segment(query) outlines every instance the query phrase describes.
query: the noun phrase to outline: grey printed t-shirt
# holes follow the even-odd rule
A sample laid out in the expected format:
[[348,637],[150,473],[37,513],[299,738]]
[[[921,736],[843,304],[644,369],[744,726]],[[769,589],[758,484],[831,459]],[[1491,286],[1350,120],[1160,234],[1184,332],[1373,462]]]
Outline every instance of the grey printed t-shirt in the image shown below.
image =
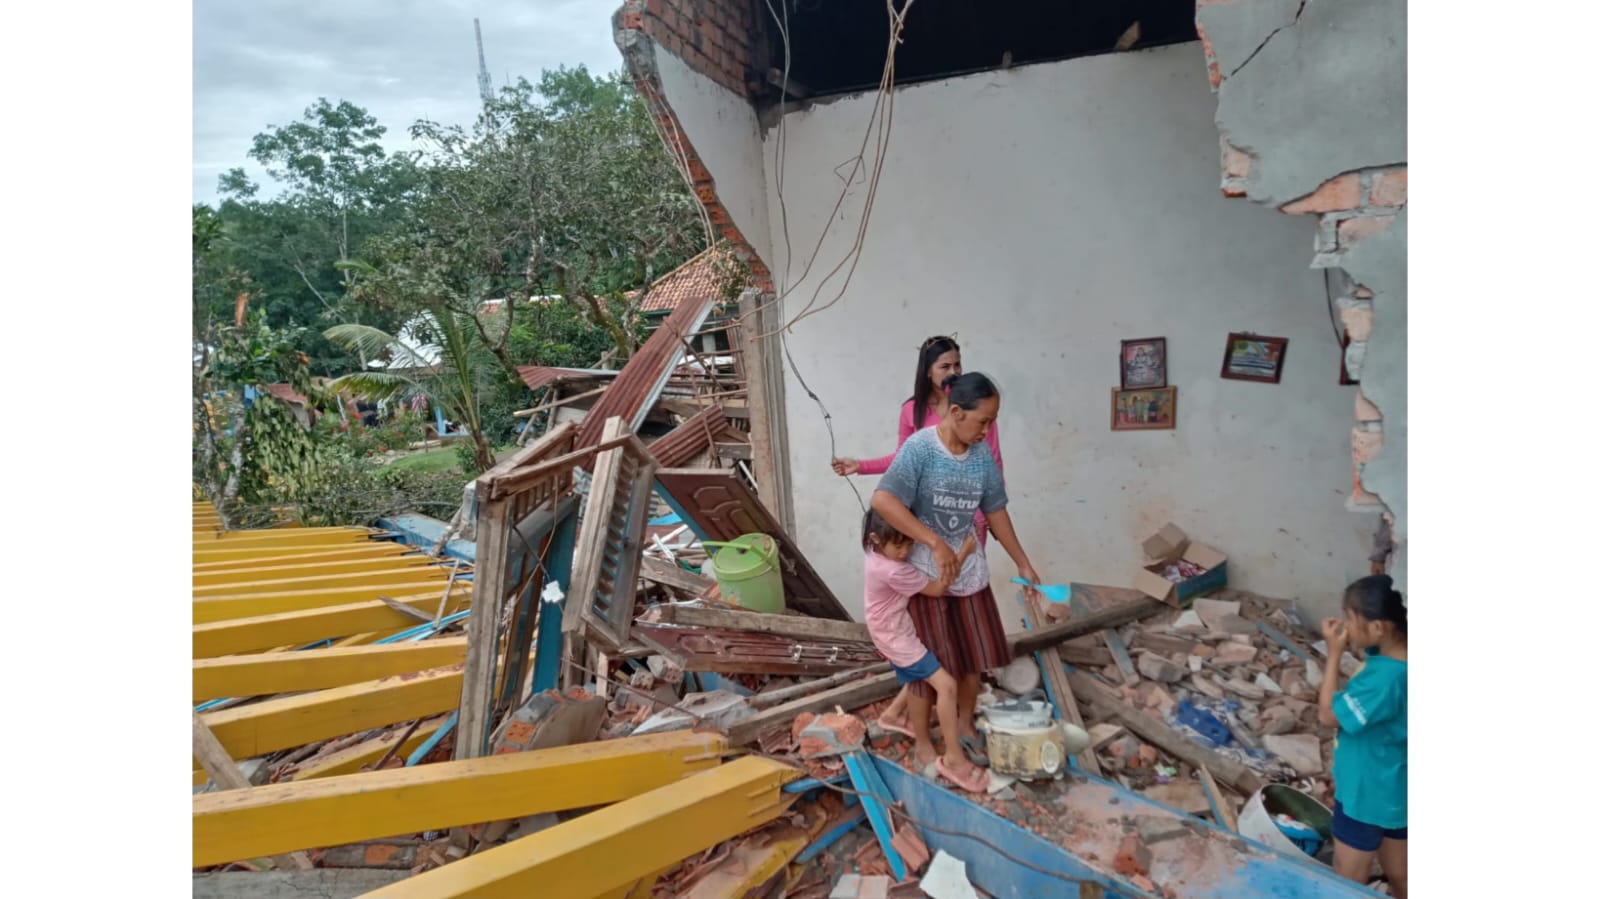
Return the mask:
[[[960,455],[953,454],[938,438],[935,427],[928,427],[907,438],[876,488],[897,498],[925,525],[947,543],[952,550],[957,552],[968,534],[974,533],[974,515],[980,509],[987,515],[1005,508],[1008,502],[1002,479],[987,444],[982,442]],[[950,595],[971,595],[989,584],[989,575],[982,549],[968,557],[957,580],[949,586]],[[938,571],[931,549],[918,543],[907,560],[925,576],[937,579]]]

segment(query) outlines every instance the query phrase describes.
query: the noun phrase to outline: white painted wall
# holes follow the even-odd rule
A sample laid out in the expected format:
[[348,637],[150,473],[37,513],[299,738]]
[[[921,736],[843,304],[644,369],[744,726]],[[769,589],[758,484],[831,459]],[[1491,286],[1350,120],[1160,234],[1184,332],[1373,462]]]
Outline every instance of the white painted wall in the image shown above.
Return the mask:
[[656,46],[655,56],[663,93],[715,183],[717,195],[748,242],[764,260],[772,260],[767,221],[767,202],[761,143],[755,111],[747,100],[691,69],[682,59]]
[[[1345,583],[1365,572],[1372,520],[1344,511],[1351,480],[1349,435],[1354,388],[1337,386],[1339,359],[1320,274],[1306,268],[1316,222],[1282,215],[1219,194],[1215,108],[1199,43],[995,72],[904,88],[895,99],[892,140],[859,264],[841,303],[797,325],[788,342],[799,372],[831,411],[841,454],[867,456],[893,450],[898,407],[908,394],[917,345],[930,333],[958,333],[968,369],[989,372],[1003,389],[1000,425],[1014,519],[1036,566],[1047,580],[1129,585],[1141,537],[1169,519],[1231,555],[1233,584],[1330,610]],[[788,116],[784,196],[791,232],[784,240],[774,173],[775,128],[764,135],[772,268],[783,278],[785,245],[794,247],[794,275],[804,268],[844,184],[838,174],[860,147],[873,96],[838,99]],[[860,618],[859,507],[850,489],[829,471],[829,434],[791,368],[787,392],[798,540],[817,569]],[[1168,338],[1170,382],[1179,387],[1178,430],[1112,433],[1108,426],[1119,339],[1152,336]],[[1225,335],[1234,329],[1290,338],[1284,382],[1276,386],[1219,379]],[[865,184],[856,184],[811,271],[786,302],[792,316],[810,300],[822,276],[843,258],[860,219]],[[715,137],[710,112],[693,112],[695,139],[722,187],[741,185],[751,164],[734,141]],[[995,544],[997,582],[1015,573]],[[685,96],[702,96],[678,89],[670,98],[683,116]],[[725,170],[710,154],[734,154]],[[735,127],[719,110],[716,129]],[[841,274],[820,295],[831,299]]]

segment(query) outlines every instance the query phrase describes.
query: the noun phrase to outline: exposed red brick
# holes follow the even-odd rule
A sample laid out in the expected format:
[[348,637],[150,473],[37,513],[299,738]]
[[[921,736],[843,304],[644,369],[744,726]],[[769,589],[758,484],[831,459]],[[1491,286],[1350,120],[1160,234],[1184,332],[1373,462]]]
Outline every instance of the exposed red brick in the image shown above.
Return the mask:
[[503,738],[505,742],[519,743],[526,743],[534,734],[536,729],[533,723],[514,719],[507,727]]
[[1356,306],[1342,309],[1340,313],[1341,320],[1351,341],[1360,342],[1368,340],[1372,329],[1372,310],[1370,306]]
[[1399,207],[1405,205],[1407,192],[1407,168],[1401,168],[1393,170],[1375,173],[1372,178],[1369,199],[1370,205],[1386,207]]
[[381,866],[390,861],[399,853],[399,846],[377,844],[367,846],[364,855],[364,861],[368,866],[376,867]]
[[1197,20],[1196,25],[1197,34],[1202,43],[1204,54],[1207,64],[1208,75],[1211,87],[1215,89],[1219,88],[1222,81],[1221,71],[1211,45],[1203,27]]
[[1364,393],[1358,387],[1355,403],[1355,417],[1358,422],[1378,421],[1382,419],[1381,411],[1365,397]]
[[1223,168],[1225,177],[1243,179],[1249,176],[1253,160],[1251,155],[1227,142],[1222,143]]
[[1360,465],[1353,466],[1353,489],[1350,504],[1354,506],[1382,506],[1381,498],[1366,491],[1360,477]]
[[1353,172],[1337,176],[1325,182],[1310,194],[1282,206],[1281,211],[1290,214],[1321,213],[1358,208],[1361,202],[1359,175]]
[[1128,834],[1123,840],[1114,858],[1114,868],[1117,873],[1127,876],[1142,876],[1148,874],[1152,854],[1137,834]]
[[1363,286],[1357,286],[1354,291],[1354,296],[1359,299],[1371,299],[1374,295],[1371,290]]
[[623,27],[635,30],[643,30],[643,14],[634,10],[623,13],[622,20]]
[[1357,428],[1352,431],[1352,457],[1357,464],[1364,464],[1369,462],[1382,451],[1382,431],[1370,431]]
[[895,832],[890,844],[902,858],[909,872],[919,872],[931,859],[930,852],[921,837],[910,825],[902,824]]
[[1346,247],[1385,230],[1394,222],[1395,215],[1380,215],[1376,216],[1362,216],[1341,221],[1338,226],[1338,236],[1340,247]]

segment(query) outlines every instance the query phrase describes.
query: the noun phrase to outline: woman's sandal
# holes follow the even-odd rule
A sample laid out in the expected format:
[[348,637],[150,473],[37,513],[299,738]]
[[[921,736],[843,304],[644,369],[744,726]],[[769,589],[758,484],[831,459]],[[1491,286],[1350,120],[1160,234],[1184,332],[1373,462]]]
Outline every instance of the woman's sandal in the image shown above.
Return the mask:
[[877,721],[878,726],[886,732],[901,735],[910,738],[915,739],[915,733],[909,727],[891,723],[880,717]]
[[984,743],[979,737],[959,737],[959,743],[970,761],[975,765],[986,768],[990,765],[990,761],[984,750]]
[[976,765],[971,766],[959,774],[951,770],[945,763],[942,756],[935,760],[935,767],[939,774],[963,790],[974,793],[983,794],[987,792],[988,782],[988,773]]

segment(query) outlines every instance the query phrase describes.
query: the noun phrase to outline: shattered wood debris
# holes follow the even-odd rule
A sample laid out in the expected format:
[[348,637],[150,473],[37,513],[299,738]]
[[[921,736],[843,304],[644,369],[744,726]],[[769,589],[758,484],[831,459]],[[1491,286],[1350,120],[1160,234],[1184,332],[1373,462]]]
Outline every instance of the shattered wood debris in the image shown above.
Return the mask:
[[[570,895],[687,896],[916,896],[936,857],[901,801],[886,808],[881,831],[853,791],[849,760],[866,751],[910,769],[909,744],[875,723],[900,683],[764,503],[750,479],[746,408],[733,370],[685,346],[680,332],[637,357],[620,374],[570,373],[543,382],[576,389],[544,400],[548,431],[478,481],[477,577],[457,579],[451,567],[356,528],[223,533],[195,542],[196,723],[231,744],[219,753],[197,743],[196,788],[214,779],[246,799],[197,799],[196,859],[233,858],[209,823],[217,815],[286,815],[317,796],[349,804],[403,775],[442,804],[408,806],[408,834],[382,820],[279,827],[267,850],[204,870],[266,867],[273,855],[319,866],[403,870],[414,875],[394,895],[456,895],[408,888],[447,868],[468,879],[498,871],[501,843],[550,831],[637,841],[641,832],[583,810],[650,794],[652,864],[637,856],[624,884],[599,865]],[[1130,589],[1073,584],[1072,604],[1028,603],[1027,630],[1008,636],[1019,662],[996,676],[995,700],[1042,688],[1091,737],[1077,764],[1171,809],[1234,829],[1244,800],[1266,782],[1289,782],[1329,804],[1330,730],[1317,725],[1314,691],[1326,660],[1303,639],[1287,602],[1222,588],[1182,611]],[[1065,798],[1116,794],[1070,772],[1066,781],[1023,782],[997,776],[988,795],[964,797],[1154,895],[1186,895],[1162,855],[1186,825],[1127,818],[1110,829],[1074,822]],[[787,608],[777,615],[742,610],[723,601],[700,540],[727,541],[751,532],[775,538]],[[706,814],[683,785],[716,769],[721,780],[702,782],[723,816],[752,814],[760,826],[692,841],[666,835],[697,830]],[[297,597],[291,612],[251,605],[249,598],[296,578],[327,595]],[[391,597],[418,572],[444,591]],[[931,871],[941,884],[977,856],[967,855]],[[725,757],[759,753],[735,773]],[[306,832],[325,834],[322,846],[299,845]],[[782,782],[799,778],[804,789],[776,794]],[[323,793],[259,793],[317,785]],[[535,775],[565,786],[532,790]],[[196,534],[213,520],[196,507]]]

